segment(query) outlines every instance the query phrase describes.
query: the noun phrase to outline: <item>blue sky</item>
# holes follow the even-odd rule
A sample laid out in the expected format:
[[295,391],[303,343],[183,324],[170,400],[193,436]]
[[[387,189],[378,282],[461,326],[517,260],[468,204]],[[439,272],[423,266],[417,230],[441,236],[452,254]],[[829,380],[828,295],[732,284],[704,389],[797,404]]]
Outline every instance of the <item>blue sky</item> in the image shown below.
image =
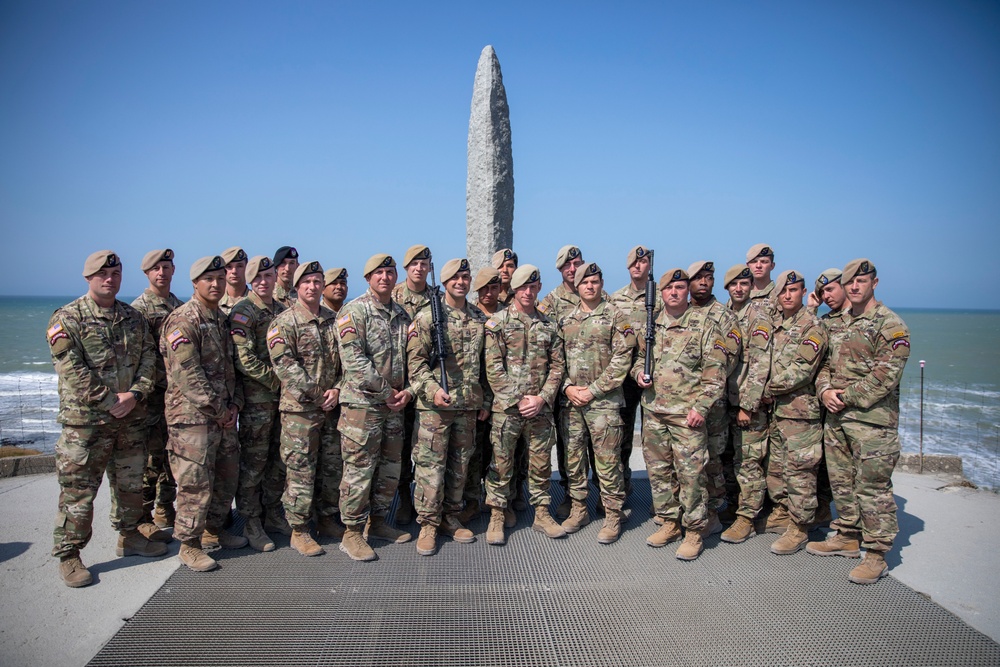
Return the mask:
[[891,305],[1000,308],[1000,294],[994,287],[1000,234],[1000,4],[994,2],[432,3],[7,2],[0,4],[0,218],[3,229],[1,294],[79,294],[85,288],[79,271],[88,252],[109,246],[127,262],[123,294],[136,294],[146,285],[138,264],[147,249],[170,246],[178,253],[177,294],[190,294],[186,270],[196,258],[240,244],[251,254],[269,254],[286,243],[329,266],[348,266],[353,297],[362,292],[361,266],[376,251],[400,255],[414,242],[430,244],[439,263],[464,254],[466,145],[473,77],[481,48],[492,43],[501,62],[511,112],[515,185],[515,246],[522,260],[540,265],[546,292],[558,283],[553,261],[560,245],[575,243],[603,266],[610,289],[626,283],[624,257],[635,242],[655,247],[659,271],[709,258],[724,268],[741,261],[747,248],[760,240],[776,247],[778,269],[796,268],[809,276],[867,255],[880,269],[879,296]]

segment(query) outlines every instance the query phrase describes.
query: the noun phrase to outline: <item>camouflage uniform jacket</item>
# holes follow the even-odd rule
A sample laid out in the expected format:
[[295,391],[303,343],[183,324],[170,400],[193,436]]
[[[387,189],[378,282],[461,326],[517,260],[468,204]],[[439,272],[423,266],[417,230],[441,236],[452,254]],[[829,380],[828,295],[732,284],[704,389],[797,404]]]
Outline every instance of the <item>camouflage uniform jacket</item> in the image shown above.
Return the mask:
[[219,309],[228,316],[232,311],[233,307],[243,299],[249,295],[252,291],[246,286],[243,294],[237,297],[230,297],[227,291],[219,301]]
[[845,389],[841,397],[846,406],[840,414],[842,419],[889,427],[898,427],[899,399],[899,384],[910,351],[909,330],[899,316],[879,302],[869,311],[857,316],[847,315],[846,329],[841,344],[836,348],[831,348],[816,380],[817,396],[829,389]]
[[277,282],[273,292],[273,298],[284,306],[286,309],[291,307],[297,299],[297,292],[294,288],[290,289],[286,289],[280,282]]
[[281,383],[279,410],[283,412],[308,412],[320,410],[324,393],[328,390],[335,388],[340,374],[340,359],[337,345],[336,322],[332,311],[320,305],[318,315],[314,315],[298,299],[292,307],[283,311],[274,318],[267,333],[267,345],[274,371]]
[[[137,391],[148,397],[154,388],[155,360],[152,336],[143,314],[117,299],[112,308],[102,309],[89,295],[85,295],[55,311],[49,322],[47,340],[58,378],[59,408],[57,422],[64,424],[82,426],[110,424],[119,421],[107,412],[117,403],[117,393]],[[140,401],[128,417],[145,417],[145,405]]]
[[508,287],[506,288],[501,288],[501,292],[499,293],[498,298],[499,307],[502,308],[509,306],[512,302],[514,297],[514,291]]
[[771,280],[768,285],[761,289],[753,287],[751,289],[750,299],[756,301],[762,301],[773,302],[773,292],[776,285],[773,279]]
[[761,400],[765,384],[770,374],[772,347],[773,326],[771,318],[760,303],[748,299],[740,310],[732,310],[738,319],[744,340],[743,354],[737,372],[738,379],[737,386],[738,394],[734,397],[730,392],[730,405],[738,406],[749,413],[761,411]]
[[[610,298],[610,303],[623,313],[629,320],[638,336],[642,336],[646,330],[647,316],[645,305],[645,291],[635,289],[630,282],[629,284],[613,293]],[[655,290],[654,321],[663,307],[663,300],[659,290]]]
[[793,419],[819,419],[821,415],[819,403],[816,397],[814,381],[827,349],[827,331],[813,313],[803,306],[793,317],[783,319],[774,329],[770,376],[764,388],[763,398],[774,398],[774,414],[779,417]]
[[370,289],[361,296],[345,305],[336,321],[339,338],[339,350],[344,375],[341,390],[340,403],[351,405],[384,405],[389,395],[390,388],[397,390],[410,390],[406,376],[406,336],[411,321],[405,310],[393,301],[384,306]]
[[405,282],[396,285],[392,292],[392,300],[404,309],[412,322],[421,310],[430,306],[430,287],[426,285],[424,290],[420,292],[415,292],[409,289]]
[[562,318],[574,309],[581,303],[578,295],[568,288],[565,282],[561,282],[558,286],[549,293],[537,306],[537,310],[554,323],[558,323]]
[[561,386],[565,368],[563,344],[557,326],[543,314],[537,311],[534,315],[525,314],[513,306],[489,318],[486,323],[485,359],[487,379],[494,395],[492,410],[499,413],[514,409],[525,395],[540,395],[545,402],[542,413],[553,410]]
[[272,319],[286,309],[276,300],[268,307],[256,293],[251,291],[249,295],[237,303],[229,314],[230,334],[235,350],[235,364],[238,372],[242,375],[244,395],[246,404],[274,403],[278,401],[281,383],[273,369],[267,342],[267,335]]
[[[645,409],[658,414],[686,416],[692,408],[705,418],[712,405],[725,394],[727,351],[719,327],[707,317],[707,311],[689,308],[676,320],[665,310],[661,311],[654,324],[655,345],[653,350],[652,386],[643,390],[641,405]],[[632,378],[636,380],[644,373],[645,356],[647,352],[645,338],[638,337],[639,353],[631,372]]]
[[[563,383],[564,388],[571,385],[588,387],[594,398],[587,407],[591,409],[618,409],[625,406],[622,385],[631,367],[636,345],[635,330],[627,316],[607,301],[603,299],[593,311],[585,311],[581,305],[569,313],[560,323],[566,359],[566,376]],[[571,405],[564,392],[560,392],[560,405]]]
[[716,324],[723,336],[723,341],[727,351],[726,373],[727,377],[727,390],[725,394],[718,402],[723,405],[727,405],[729,396],[738,394],[739,379],[738,372],[743,353],[743,336],[738,319],[732,310],[727,308],[713,296],[704,306],[697,305],[692,301],[689,307],[707,310],[707,317]]
[[166,376],[163,358],[160,348],[160,340],[165,320],[170,313],[183,303],[172,293],[165,299],[158,296],[148,287],[143,293],[132,302],[131,306],[137,310],[145,317],[153,338],[154,351],[156,359],[155,390],[161,393],[166,391]]
[[839,347],[846,339],[847,331],[847,326],[850,320],[850,308],[849,303],[845,303],[845,307],[838,311],[830,311],[820,317],[820,321],[827,330],[829,343],[827,355],[832,348]]
[[241,410],[243,403],[242,384],[237,376],[233,358],[233,348],[227,318],[221,311],[209,309],[195,297],[171,313],[165,322],[160,345],[165,361],[168,381],[165,414],[168,423],[190,425],[214,423],[225,418],[230,404]]
[[407,360],[411,385],[416,395],[416,408],[423,410],[489,410],[492,400],[492,393],[484,392],[485,372],[483,361],[485,316],[477,307],[467,303],[465,308],[460,310],[450,306],[442,300],[442,311],[446,318],[445,347],[446,351],[445,368],[452,403],[443,408],[434,405],[433,398],[440,386],[440,362],[435,352],[431,309],[427,308],[420,311],[408,331]]

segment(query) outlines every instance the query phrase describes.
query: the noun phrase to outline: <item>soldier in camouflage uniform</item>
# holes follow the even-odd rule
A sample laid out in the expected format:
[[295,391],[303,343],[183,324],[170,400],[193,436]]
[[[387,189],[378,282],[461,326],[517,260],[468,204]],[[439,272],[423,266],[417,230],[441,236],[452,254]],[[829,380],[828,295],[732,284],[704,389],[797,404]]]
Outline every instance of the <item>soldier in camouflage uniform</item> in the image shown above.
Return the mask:
[[[271,321],[286,308],[272,298],[277,274],[269,257],[256,256],[250,259],[245,276],[253,289],[249,295],[234,306],[230,314],[230,334],[235,351],[235,366],[242,379],[245,403],[239,415],[240,469],[236,501],[237,509],[245,519],[244,534],[252,548],[258,551],[272,551],[276,547],[265,532],[265,528],[281,533],[292,532],[282,516],[281,498],[285,482],[285,467],[280,458],[280,422],[278,408],[280,382],[273,369],[267,345],[267,334]],[[266,516],[265,524],[260,522]]]
[[289,308],[297,297],[293,284],[294,274],[298,267],[298,252],[294,247],[282,246],[276,252],[272,259],[277,275],[277,279],[273,297],[286,308]]
[[[727,352],[723,339],[724,335],[703,309],[690,308],[688,304],[688,275],[683,269],[671,269],[662,276],[658,283],[665,305],[655,322],[655,342],[652,350],[647,350],[644,338],[639,336],[639,352],[630,375],[643,390],[643,451],[652,490],[655,514],[663,521],[661,528],[647,539],[647,545],[660,548],[679,537],[681,520],[686,530],[685,538],[675,554],[680,560],[694,560],[703,550],[702,532],[708,524],[706,464],[708,459],[706,418],[711,407],[725,393]],[[652,354],[652,375],[647,379],[644,369],[646,354]]]
[[858,558],[861,545],[866,549],[865,560],[850,573],[849,578],[854,583],[871,584],[887,574],[884,556],[891,548],[898,530],[891,478],[900,450],[898,434],[899,384],[910,351],[909,331],[902,319],[875,298],[874,291],[878,283],[876,268],[869,259],[856,259],[844,268],[841,280],[851,306],[841,344],[830,349],[817,378],[817,393],[828,411],[825,425],[824,444],[838,518],[830,524],[833,530],[824,542],[810,542],[806,550],[816,555],[840,555]]
[[238,484],[239,466],[239,445],[236,429],[237,416],[243,404],[242,385],[236,374],[228,320],[217,307],[225,287],[225,269],[221,256],[209,256],[196,261],[189,272],[195,292],[193,298],[172,312],[165,322],[160,347],[165,361],[167,384],[165,415],[168,426],[167,449],[171,468],[178,487],[174,535],[181,543],[179,559],[193,571],[209,571],[219,566],[207,553],[221,548],[236,549],[246,545],[247,539],[229,533],[222,528],[229,514]]
[[492,397],[484,396],[485,374],[482,364],[485,316],[465,299],[471,285],[471,271],[467,259],[453,259],[445,264],[439,276],[446,292],[440,302],[443,319],[444,371],[448,389],[442,388],[441,363],[434,340],[436,335],[431,308],[421,310],[408,330],[407,361],[417,407],[417,432],[414,453],[416,487],[414,495],[421,530],[416,545],[418,554],[428,556],[436,553],[436,534],[441,532],[462,543],[474,542],[475,537],[459,520],[469,463],[474,449],[477,422],[486,418]]
[[323,305],[332,311],[335,315],[339,315],[348,294],[348,275],[347,268],[337,268],[327,269],[324,275],[324,279],[325,285],[323,295]]
[[375,554],[361,534],[368,520],[368,538],[400,543],[410,540],[410,534],[390,527],[385,520],[399,481],[403,440],[403,409],[414,397],[406,379],[405,348],[410,319],[405,310],[391,299],[397,275],[395,260],[386,253],[370,257],[363,270],[369,288],[364,294],[346,305],[337,321],[340,353],[344,375],[341,391],[342,413],[338,425],[344,462],[340,504],[342,518],[347,530],[339,548],[355,560],[374,561]]
[[64,426],[56,448],[57,473],[60,487],[59,508],[55,523],[53,556],[60,558],[60,574],[67,587],[80,587],[92,584],[92,576],[80,559],[80,553],[92,535],[93,503],[109,460],[114,469],[119,505],[119,533],[117,555],[163,556],[167,549],[162,542],[151,542],[137,530],[143,513],[142,481],[145,462],[146,411],[142,400],[154,391],[155,361],[151,334],[141,313],[115,298],[120,288],[122,271],[118,255],[105,249],[89,256],[84,265],[83,275],[88,283],[88,294],[55,311],[45,334],[58,378],[60,403],[58,421]]
[[275,317],[267,334],[267,345],[275,373],[281,381],[279,410],[281,414],[281,459],[286,468],[286,484],[282,499],[287,519],[292,528],[291,546],[304,556],[316,556],[326,553],[310,534],[309,523],[315,509],[320,532],[332,536],[343,535],[336,527],[343,462],[337,440],[330,436],[338,427],[333,415],[340,398],[339,380],[340,368],[334,313],[320,304],[325,283],[322,266],[316,261],[300,263],[293,278],[298,297],[294,305]]
[[635,332],[627,317],[603,298],[603,274],[597,263],[587,263],[577,270],[574,282],[581,300],[580,305],[563,318],[560,325],[566,357],[566,374],[561,395],[561,426],[567,445],[567,465],[572,505],[569,517],[561,525],[567,533],[574,533],[590,522],[587,506],[587,434],[592,442],[605,519],[597,541],[607,545],[617,540],[620,534],[625,491],[620,449],[622,434],[621,408],[624,402],[621,386],[632,365],[636,341]]
[[505,509],[510,501],[514,450],[518,437],[525,434],[529,449],[529,500],[535,511],[534,529],[554,539],[567,534],[552,518],[547,508],[550,502],[551,451],[555,438],[555,425],[552,413],[565,370],[563,347],[557,326],[534,307],[541,284],[538,268],[526,263],[516,270],[510,283],[515,295],[512,305],[490,318],[486,324],[485,362],[488,382],[493,392],[491,441],[493,449],[493,458],[486,482],[488,504],[491,508],[491,517],[487,533],[487,543],[497,545],[504,544]]
[[220,255],[225,263],[226,275],[226,290],[219,304],[220,310],[228,316],[236,304],[251,292],[247,286],[246,273],[248,256],[240,246],[235,246],[227,249]]
[[747,254],[747,265],[753,275],[753,285],[750,298],[755,301],[761,301],[765,302],[773,315],[778,315],[779,311],[774,302],[774,291],[775,283],[771,278],[771,274],[775,266],[773,247],[767,244],[756,244],[750,248]]
[[513,272],[518,268],[518,256],[511,248],[504,248],[494,253],[491,259],[491,265],[497,271],[500,278],[501,287],[498,299],[501,307],[505,307],[509,305],[513,299],[513,292],[510,287],[510,282]]

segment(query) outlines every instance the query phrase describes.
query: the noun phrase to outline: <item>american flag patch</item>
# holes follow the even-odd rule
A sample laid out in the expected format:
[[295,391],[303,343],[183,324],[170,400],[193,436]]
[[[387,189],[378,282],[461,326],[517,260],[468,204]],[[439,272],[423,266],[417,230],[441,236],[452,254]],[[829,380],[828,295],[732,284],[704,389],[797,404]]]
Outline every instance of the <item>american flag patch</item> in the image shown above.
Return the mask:
[[267,334],[267,340],[270,341],[271,339],[279,336],[280,332],[279,328],[275,326],[270,329]]
[[340,326],[346,325],[352,321],[352,314],[348,313],[341,317],[337,321],[337,325]]
[[176,329],[169,333],[167,337],[167,341],[172,344],[177,340],[183,337],[183,334],[180,329]]
[[234,313],[231,315],[231,319],[234,323],[241,324],[249,324],[249,318],[245,315],[241,313]]

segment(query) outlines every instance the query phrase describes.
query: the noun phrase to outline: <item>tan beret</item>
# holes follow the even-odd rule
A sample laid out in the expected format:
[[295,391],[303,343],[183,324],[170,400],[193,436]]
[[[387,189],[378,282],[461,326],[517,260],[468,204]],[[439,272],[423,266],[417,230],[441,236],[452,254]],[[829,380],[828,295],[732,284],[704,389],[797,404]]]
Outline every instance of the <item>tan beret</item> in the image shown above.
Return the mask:
[[714,262],[701,260],[690,265],[687,271],[688,275],[693,278],[699,272],[703,270],[714,273],[715,269]]
[[467,259],[463,258],[460,259],[456,258],[446,262],[440,272],[440,280],[442,284],[453,278],[459,271],[471,271],[470,266]]
[[800,272],[793,270],[786,270],[779,274],[778,278],[775,281],[774,295],[779,295],[785,287],[801,282],[804,283],[804,277]]
[[431,260],[431,251],[427,246],[418,244],[410,247],[406,252],[404,256],[404,268],[409,266],[410,263],[419,259]]
[[854,260],[847,264],[842,273],[841,282],[845,286],[856,277],[862,275],[877,275],[876,268],[874,264],[869,260],[864,258],[860,258]]
[[299,265],[294,273],[292,285],[297,286],[299,282],[305,275],[316,274],[323,274],[324,271],[321,265],[318,261],[307,261]]
[[637,245],[630,250],[627,256],[627,261],[626,268],[630,268],[638,259],[645,257],[652,257],[653,251],[641,245]]
[[257,278],[259,274],[274,267],[274,265],[270,257],[259,255],[251,258],[248,262],[245,274],[245,278],[248,283],[252,283]]
[[842,271],[838,268],[829,268],[821,273],[817,279],[815,285],[815,290],[818,295],[826,285],[832,282],[840,282]]
[[248,257],[244,250],[240,246],[235,246],[227,249],[220,255],[222,258],[225,264],[240,261],[246,261]]
[[584,278],[596,275],[603,277],[601,268],[594,261],[583,265],[577,269],[574,278],[574,286],[579,287]]
[[582,256],[582,253],[577,246],[569,245],[562,247],[557,255],[556,264],[556,268],[560,269],[564,266],[566,262]]
[[325,285],[329,285],[338,280],[342,280],[346,281],[348,277],[347,269],[338,267],[326,270],[324,277]]
[[512,276],[510,284],[510,289],[516,289],[524,285],[536,282],[540,282],[540,274],[537,267],[528,263],[517,268]]
[[224,270],[225,264],[220,256],[206,256],[195,261],[192,266],[190,272],[190,279],[194,282],[202,275],[207,272],[219,270]]
[[494,253],[491,259],[491,264],[495,269],[499,269],[506,260],[513,260],[515,267],[518,263],[518,256],[511,248],[505,248]]
[[477,292],[488,285],[493,284],[500,284],[501,280],[500,275],[497,269],[490,267],[484,267],[478,271],[472,285],[472,289]]
[[773,262],[774,255],[773,248],[766,244],[756,244],[749,249],[746,256],[748,262],[762,256],[771,257]]
[[364,267],[364,271],[363,275],[367,279],[370,274],[379,268],[386,267],[396,267],[395,261],[389,254],[376,254],[368,259]]
[[95,274],[103,268],[107,267],[112,268],[121,266],[121,262],[119,256],[111,250],[101,250],[92,254],[86,259],[83,270],[83,277],[89,277]]
[[168,261],[173,262],[174,254],[171,249],[157,249],[149,252],[144,256],[141,265],[141,270],[144,272],[151,270],[159,261]]
[[658,287],[661,291],[673,282],[684,281],[689,281],[689,276],[683,269],[675,268],[676,269],[671,269],[664,273],[659,280]]
[[734,280],[742,278],[753,280],[753,276],[752,273],[746,264],[740,264],[730,267],[726,272],[724,278],[723,288],[727,288]]

